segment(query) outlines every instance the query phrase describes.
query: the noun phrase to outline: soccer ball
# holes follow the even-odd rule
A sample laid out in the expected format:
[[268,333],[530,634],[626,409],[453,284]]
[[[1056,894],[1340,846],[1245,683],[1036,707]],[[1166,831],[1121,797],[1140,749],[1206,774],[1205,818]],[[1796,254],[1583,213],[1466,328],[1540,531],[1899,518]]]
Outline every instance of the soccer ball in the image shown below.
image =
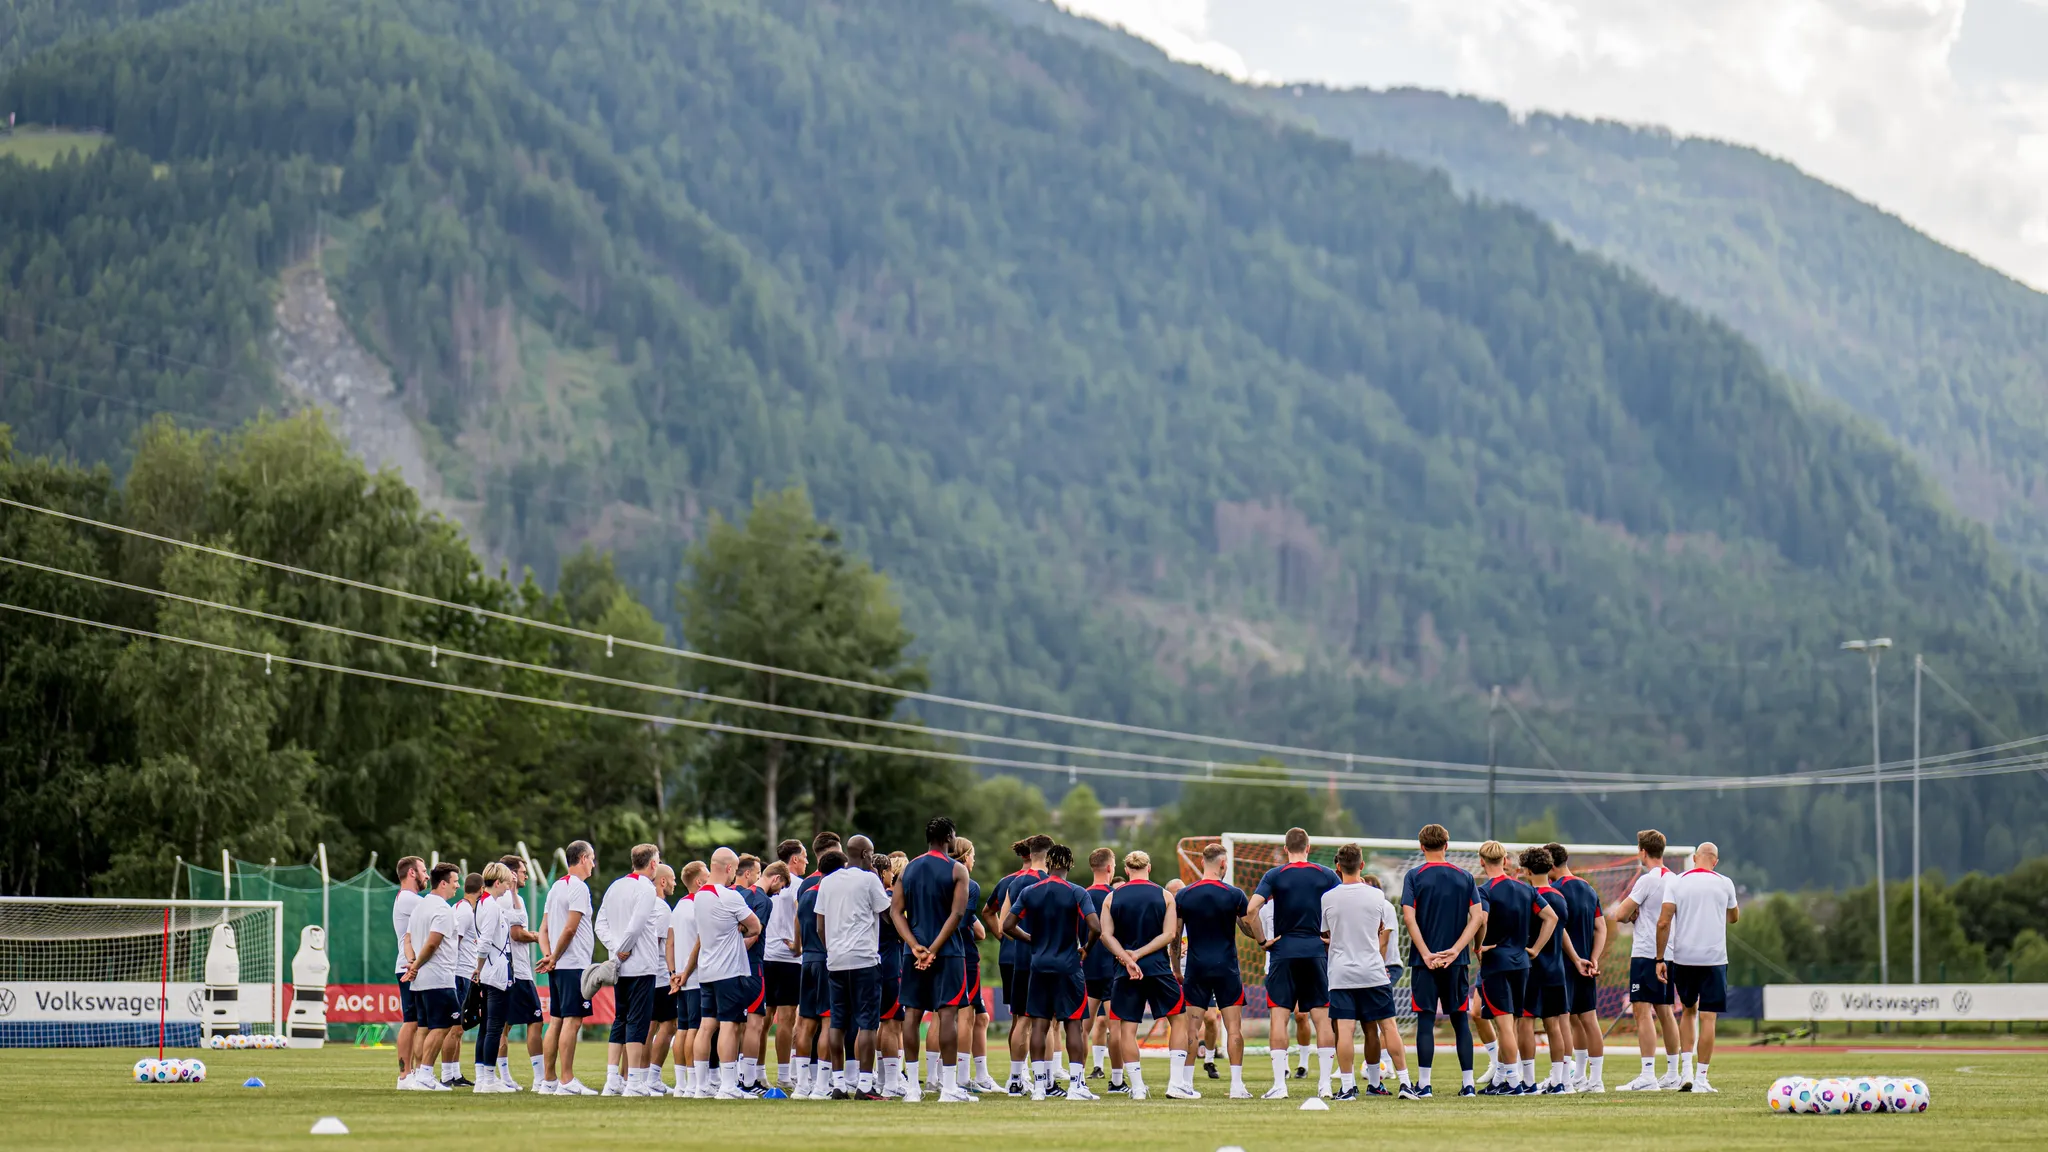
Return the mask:
[[154,1078],[156,1060],[152,1058],[147,1058],[136,1061],[133,1071],[135,1081],[141,1083],[153,1082]]
[[1849,1092],[1850,1112],[1864,1114],[1883,1111],[1883,1098],[1879,1085],[1875,1080],[1865,1077],[1857,1077],[1848,1081]]
[[200,1082],[206,1079],[206,1068],[203,1062],[195,1058],[188,1058],[181,1061],[185,1080],[191,1082]]
[[233,1049],[246,1049],[248,1046],[248,1037],[240,1033],[235,1033],[227,1037],[228,1046]]
[[1790,1113],[1797,1111],[1796,1104],[1802,1088],[1810,1090],[1811,1082],[1804,1077],[1791,1076],[1780,1078],[1771,1085],[1767,1097],[1767,1105],[1773,1112]]
[[1910,1078],[1902,1082],[1909,1094],[1910,1106],[1899,1111],[1924,1112],[1929,1108],[1930,1098],[1928,1089],[1924,1082],[1918,1079]]
[[226,1045],[225,1038],[218,1034],[207,1036],[205,1046],[210,1049],[217,1050],[225,1049]]
[[165,1083],[174,1082],[178,1077],[177,1062],[167,1059],[159,1061],[151,1061],[150,1079],[157,1083]]
[[1850,1109],[1850,1092],[1847,1082],[1834,1078],[1825,1078],[1818,1081],[1815,1086],[1816,1112],[1829,1115],[1846,1114]]
[[1817,1081],[1807,1078],[1797,1078],[1798,1082],[1792,1095],[1790,1111],[1796,1114],[1815,1114],[1820,1112]]

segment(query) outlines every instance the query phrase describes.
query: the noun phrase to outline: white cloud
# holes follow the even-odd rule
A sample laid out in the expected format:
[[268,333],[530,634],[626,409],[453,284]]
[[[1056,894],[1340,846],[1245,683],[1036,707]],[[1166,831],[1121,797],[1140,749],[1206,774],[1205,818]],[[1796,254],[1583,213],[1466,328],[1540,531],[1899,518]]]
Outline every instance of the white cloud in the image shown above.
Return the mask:
[[2048,0],[1436,0],[1059,0],[1070,10],[1123,26],[1175,55],[1235,76],[1377,86],[1411,84],[1483,95],[1516,107],[1648,123],[1759,147],[1900,216],[1925,232],[2037,287],[2048,287]]

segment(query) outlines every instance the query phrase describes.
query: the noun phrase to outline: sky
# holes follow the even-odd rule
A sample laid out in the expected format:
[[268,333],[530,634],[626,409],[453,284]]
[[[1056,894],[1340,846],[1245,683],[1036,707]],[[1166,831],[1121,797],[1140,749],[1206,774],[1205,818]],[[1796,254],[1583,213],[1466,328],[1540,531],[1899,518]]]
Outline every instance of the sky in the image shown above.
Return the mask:
[[2039,289],[2048,289],[2048,0],[1054,0],[1069,11],[1125,27],[1174,56],[1242,79],[1382,88],[1407,85],[1486,96],[1513,107],[1646,124],[1758,147],[1897,215],[1925,233]]

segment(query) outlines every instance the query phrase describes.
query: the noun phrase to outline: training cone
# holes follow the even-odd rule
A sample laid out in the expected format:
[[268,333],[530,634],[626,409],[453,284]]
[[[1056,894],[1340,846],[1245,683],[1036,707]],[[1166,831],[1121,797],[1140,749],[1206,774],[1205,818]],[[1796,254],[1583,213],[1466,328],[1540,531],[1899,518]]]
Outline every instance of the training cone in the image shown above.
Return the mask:
[[761,1094],[761,1099],[781,1100],[788,1099],[787,1095],[781,1088],[768,1088]]
[[319,1118],[313,1125],[310,1131],[311,1135],[344,1135],[349,1134],[349,1129],[338,1117],[328,1116]]
[[1300,1110],[1307,1111],[1321,1111],[1328,1110],[1328,1104],[1319,1097],[1311,1096],[1300,1106]]
[[1223,1146],[1216,1150],[1216,1152],[1246,1152],[1241,1146]]
[[244,1081],[242,1086],[246,1088],[262,1088],[266,1086],[260,1078],[255,1077],[251,1077]]

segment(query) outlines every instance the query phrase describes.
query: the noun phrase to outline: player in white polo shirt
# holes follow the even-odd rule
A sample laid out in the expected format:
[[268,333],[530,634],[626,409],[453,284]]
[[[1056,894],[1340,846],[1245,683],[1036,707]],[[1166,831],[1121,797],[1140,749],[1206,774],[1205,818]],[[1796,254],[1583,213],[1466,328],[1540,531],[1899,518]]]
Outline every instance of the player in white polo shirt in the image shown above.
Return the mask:
[[[1638,833],[1639,863],[1645,870],[1638,876],[1628,896],[1616,907],[1614,920],[1635,925],[1631,949],[1629,998],[1635,1019],[1642,1067],[1640,1074],[1617,1090],[1622,1091],[1651,1091],[1677,1088],[1681,1082],[1678,1034],[1669,984],[1660,976],[1655,924],[1660,914],[1663,888],[1671,874],[1663,865],[1667,838],[1658,830],[1645,830]],[[1660,1079],[1655,1072],[1656,1043],[1661,1033],[1667,1060],[1666,1074]]]
[[[1715,1092],[1708,1082],[1708,1067],[1714,1047],[1715,1018],[1726,1009],[1727,928],[1739,918],[1738,900],[1733,882],[1714,870],[1718,863],[1718,846],[1706,841],[1693,850],[1694,867],[1668,880],[1664,887],[1656,937],[1665,960],[1659,964],[1659,976],[1668,979],[1683,1010],[1679,1025],[1682,1065],[1680,1091]],[[1698,1060],[1695,1072],[1693,1050],[1696,1035]]]
[[413,956],[409,935],[410,920],[423,890],[427,887],[428,873],[426,860],[416,856],[408,856],[398,861],[394,871],[399,888],[393,906],[393,927],[396,944],[395,972],[399,983],[401,1010],[401,1023],[397,1039],[400,1073],[397,1087],[403,1089],[414,1070],[418,1019],[409,979],[405,975]]
[[[698,1081],[697,1097],[732,1100],[753,1098],[739,1087],[740,1044],[749,1009],[754,999],[749,948],[764,928],[739,890],[732,886],[740,856],[727,846],[714,851],[708,866],[709,881],[694,893],[691,900],[698,930],[697,947],[701,1010],[694,1060],[694,1073]],[[715,1052],[718,1063],[717,1090],[712,1091],[711,1064]]]
[[543,969],[549,978],[549,1010],[556,1020],[545,1036],[542,1094],[596,1095],[574,1076],[574,1058],[578,1033],[593,1006],[581,993],[583,973],[591,964],[594,944],[593,907],[587,880],[595,868],[594,848],[587,842],[578,839],[563,849],[568,871],[551,887],[544,904]]
[[[469,873],[464,880],[462,896],[451,905],[456,935],[457,1001],[466,1005],[471,982],[470,977],[477,967],[477,944],[476,911],[484,889],[483,877],[477,873]],[[460,1035],[452,1032],[445,1041],[440,1056],[439,1078],[452,1088],[473,1087],[475,1083],[460,1074]]]
[[614,989],[615,1017],[608,1044],[608,1072],[603,1095],[646,1096],[646,1046],[651,1028],[654,978],[661,962],[653,954],[662,944],[653,927],[652,908],[660,902],[650,873],[659,860],[658,846],[643,843],[634,847],[630,855],[633,871],[615,880],[606,891],[595,920],[595,930],[618,965]]
[[412,987],[418,1026],[412,1076],[399,1082],[400,1089],[439,1091],[451,1090],[434,1075],[433,1064],[449,1029],[461,1027],[462,1006],[455,998],[456,946],[451,900],[459,890],[461,873],[454,863],[436,864],[427,877],[431,889],[416,899],[405,935],[411,959],[401,974],[401,984]]
[[672,1050],[676,1071],[675,1096],[694,1096],[699,1086],[694,1071],[696,1041],[700,1018],[701,980],[698,965],[697,930],[694,895],[704,884],[709,869],[703,861],[691,861],[682,868],[679,879],[681,894],[670,913],[665,947],[670,975],[670,989],[676,997],[677,1024]]
[[1385,946],[1393,931],[1393,908],[1380,889],[1363,881],[1363,853],[1356,844],[1346,844],[1336,852],[1335,864],[1340,883],[1321,896],[1320,926],[1329,947],[1327,967],[1331,1018],[1335,1027],[1336,1049],[1341,1087],[1335,1099],[1354,1100],[1358,1095],[1353,1069],[1354,1029],[1364,1029],[1378,1044],[1368,1044],[1366,1073],[1369,1094],[1388,1094],[1381,1086],[1377,1046],[1385,1045],[1395,1054],[1404,1096],[1410,1092],[1395,1016],[1391,977],[1385,963]]

